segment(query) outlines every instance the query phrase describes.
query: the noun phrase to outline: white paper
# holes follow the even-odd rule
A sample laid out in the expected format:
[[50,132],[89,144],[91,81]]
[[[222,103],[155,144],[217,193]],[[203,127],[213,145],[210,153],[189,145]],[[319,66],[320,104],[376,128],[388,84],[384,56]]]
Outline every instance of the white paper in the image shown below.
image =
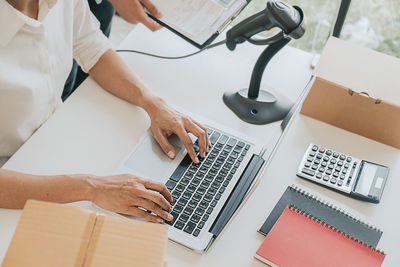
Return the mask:
[[152,0],[152,3],[160,10],[163,16],[160,20],[169,26],[195,42],[201,44],[211,37],[240,7],[244,5],[245,0],[175,0]]

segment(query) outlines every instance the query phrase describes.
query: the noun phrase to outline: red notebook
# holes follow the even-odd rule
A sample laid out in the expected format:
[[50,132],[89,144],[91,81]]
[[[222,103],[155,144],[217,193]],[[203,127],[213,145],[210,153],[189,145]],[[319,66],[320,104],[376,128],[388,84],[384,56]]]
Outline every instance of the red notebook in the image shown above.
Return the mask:
[[355,239],[348,235],[291,206],[287,206],[257,251],[254,257],[272,266],[289,267],[293,266],[300,267],[332,267],[358,266],[369,267],[381,266],[385,257],[384,253]]

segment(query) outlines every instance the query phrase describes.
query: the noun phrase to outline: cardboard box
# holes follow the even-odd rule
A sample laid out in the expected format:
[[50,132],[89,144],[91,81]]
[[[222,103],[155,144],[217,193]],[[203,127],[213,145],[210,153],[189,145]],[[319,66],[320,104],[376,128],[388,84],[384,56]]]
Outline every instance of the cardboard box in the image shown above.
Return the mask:
[[4,267],[71,267],[94,266],[98,267],[109,266],[166,266],[163,260],[166,248],[168,230],[167,226],[163,225],[111,216],[97,215],[93,212],[66,205],[34,201],[28,201],[25,207],[2,265]]
[[302,106],[301,113],[311,117],[388,145],[400,148],[400,60],[396,58],[364,48],[336,38],[331,37],[323,51],[316,69],[315,80]]

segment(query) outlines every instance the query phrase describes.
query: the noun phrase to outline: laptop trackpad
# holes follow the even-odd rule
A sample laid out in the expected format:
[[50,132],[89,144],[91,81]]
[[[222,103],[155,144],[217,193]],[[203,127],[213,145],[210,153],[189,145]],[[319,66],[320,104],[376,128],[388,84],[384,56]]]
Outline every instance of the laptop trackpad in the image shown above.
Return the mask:
[[[126,162],[125,161],[125,166],[133,171],[134,174],[143,178],[149,179],[165,183],[170,175],[179,163],[180,162],[174,162],[178,159],[171,160],[163,151],[155,139],[150,135],[152,134],[147,134],[135,148],[133,152]],[[177,156],[183,150],[183,146],[178,137],[174,135],[168,139],[175,149]]]

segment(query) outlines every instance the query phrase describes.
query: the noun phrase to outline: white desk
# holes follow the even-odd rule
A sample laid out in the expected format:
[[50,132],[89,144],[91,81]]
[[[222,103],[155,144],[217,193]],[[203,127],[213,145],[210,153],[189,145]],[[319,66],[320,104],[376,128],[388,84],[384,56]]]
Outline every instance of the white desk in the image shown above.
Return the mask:
[[[379,245],[389,254],[384,266],[400,266],[400,255],[396,254],[400,238],[400,231],[396,228],[399,217],[396,212],[400,197],[394,188],[399,188],[400,180],[394,177],[400,173],[400,152],[395,149],[330,126],[303,116],[297,115],[280,147],[256,190],[206,254],[199,255],[169,241],[166,259],[170,266],[266,266],[252,258],[263,238],[257,231],[287,186],[293,183],[301,184],[312,192],[318,192],[332,202],[347,208],[355,214],[381,227],[384,233]],[[89,79],[78,90],[36,133],[10,160],[4,167],[25,172],[46,174],[67,173],[92,173],[100,175],[110,174],[122,159],[134,146],[150,124],[142,110],[110,95]],[[253,66],[262,48],[243,43],[234,53],[220,47],[188,59],[176,61],[167,61],[131,54],[123,54],[124,58],[151,88],[172,104],[179,106],[266,142],[280,123],[263,126],[250,125],[239,120],[222,102],[222,95],[225,90],[235,90],[247,86]],[[357,201],[297,178],[295,174],[302,155],[310,142],[316,142],[356,156],[390,166],[392,170],[381,203],[377,205]],[[264,76],[263,84],[279,91],[294,100],[307,83],[311,74],[309,66],[313,56],[288,46],[272,61]],[[156,52],[161,54],[180,55],[194,50],[191,46],[165,30],[153,34],[139,26],[130,34],[120,47]],[[0,259],[3,258],[21,212],[17,211],[0,209]]]

